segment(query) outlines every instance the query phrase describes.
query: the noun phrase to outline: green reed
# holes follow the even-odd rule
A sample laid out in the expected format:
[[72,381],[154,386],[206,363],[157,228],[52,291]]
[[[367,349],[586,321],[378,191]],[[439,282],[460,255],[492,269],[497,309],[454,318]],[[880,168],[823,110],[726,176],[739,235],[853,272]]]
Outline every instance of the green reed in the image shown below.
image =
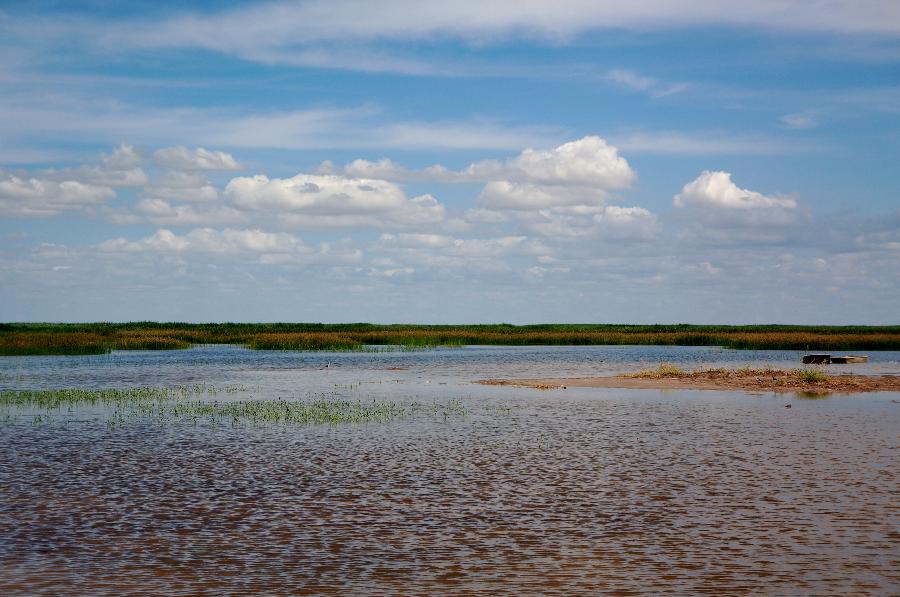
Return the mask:
[[236,344],[259,350],[370,350],[372,346],[388,346],[411,350],[442,346],[491,345],[664,345],[717,346],[740,349],[821,350],[900,350],[900,326],[822,326],[754,325],[748,326],[692,325],[546,324],[518,326],[503,324],[468,325],[407,325],[284,323],[258,324],[225,323],[207,324],[133,322],[68,324],[40,323],[0,323],[0,355],[102,354],[114,350],[161,350],[185,348],[198,344]]
[[165,424],[285,424],[308,425],[385,422],[421,414],[445,418],[465,416],[468,410],[460,400],[452,399],[445,403],[434,402],[371,400],[354,400],[334,394],[322,394],[299,400],[267,399],[234,400],[226,401],[193,399],[200,395],[212,395],[245,391],[242,387],[179,386],[172,388],[147,387],[123,389],[100,389],[10,390],[0,391],[0,424],[15,424],[18,420],[17,414],[26,414],[34,425],[53,422],[85,408],[106,407],[105,420],[111,426],[119,426],[131,421],[154,421]]

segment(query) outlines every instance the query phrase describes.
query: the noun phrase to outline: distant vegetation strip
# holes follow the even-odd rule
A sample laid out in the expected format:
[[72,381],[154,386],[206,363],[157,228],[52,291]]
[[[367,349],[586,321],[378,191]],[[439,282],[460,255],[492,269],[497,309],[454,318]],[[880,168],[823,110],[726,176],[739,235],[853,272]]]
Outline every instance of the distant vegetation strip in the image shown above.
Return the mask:
[[739,349],[769,349],[830,351],[851,350],[900,350],[900,326],[804,326],[770,325],[736,326],[686,325],[549,324],[518,326],[504,324],[490,325],[411,325],[274,323],[270,324],[204,324],[137,322],[68,324],[16,323],[0,324],[0,355],[59,355],[101,354],[114,350],[164,350],[188,348],[196,344],[236,344],[259,350],[360,350],[369,345],[391,345],[410,348],[441,346],[487,345],[653,345],[718,346]]

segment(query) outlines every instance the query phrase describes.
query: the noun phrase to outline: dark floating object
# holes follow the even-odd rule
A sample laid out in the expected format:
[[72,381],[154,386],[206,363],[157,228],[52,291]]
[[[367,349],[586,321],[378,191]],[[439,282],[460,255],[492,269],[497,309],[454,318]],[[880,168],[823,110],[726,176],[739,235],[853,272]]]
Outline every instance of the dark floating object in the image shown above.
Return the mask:
[[864,363],[868,361],[868,356],[864,355],[849,355],[845,356],[835,356],[831,357],[831,363],[836,364],[859,363]]
[[807,364],[837,364],[860,363],[868,362],[868,355],[857,355],[835,356],[828,354],[810,354],[802,356],[802,363]]
[[802,364],[828,364],[832,362],[832,358],[830,354],[811,354],[802,356]]

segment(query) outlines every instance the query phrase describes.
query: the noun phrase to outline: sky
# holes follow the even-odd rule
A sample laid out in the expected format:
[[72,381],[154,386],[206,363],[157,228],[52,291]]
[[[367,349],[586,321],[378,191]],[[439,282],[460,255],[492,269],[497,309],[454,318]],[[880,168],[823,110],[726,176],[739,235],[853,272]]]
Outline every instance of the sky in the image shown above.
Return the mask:
[[733,323],[898,324],[900,309],[900,2],[893,0],[672,0],[362,1],[236,2],[0,1],[0,321],[291,321],[411,323]]

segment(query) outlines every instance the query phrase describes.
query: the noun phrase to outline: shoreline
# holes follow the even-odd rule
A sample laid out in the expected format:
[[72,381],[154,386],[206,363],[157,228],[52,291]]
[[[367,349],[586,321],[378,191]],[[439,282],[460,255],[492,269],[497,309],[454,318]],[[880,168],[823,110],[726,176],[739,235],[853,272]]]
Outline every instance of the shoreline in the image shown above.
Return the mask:
[[483,385],[498,385],[547,390],[552,389],[565,389],[569,387],[633,389],[747,391],[780,393],[795,392],[816,394],[839,393],[856,393],[886,391],[900,391],[900,376],[888,375],[873,376],[853,374],[826,375],[814,370],[812,374],[807,374],[808,370],[730,370],[718,369],[687,372],[668,373],[659,371],[647,371],[634,374],[573,378],[497,379],[485,379],[474,382]]

